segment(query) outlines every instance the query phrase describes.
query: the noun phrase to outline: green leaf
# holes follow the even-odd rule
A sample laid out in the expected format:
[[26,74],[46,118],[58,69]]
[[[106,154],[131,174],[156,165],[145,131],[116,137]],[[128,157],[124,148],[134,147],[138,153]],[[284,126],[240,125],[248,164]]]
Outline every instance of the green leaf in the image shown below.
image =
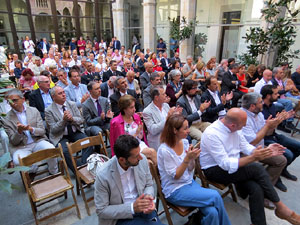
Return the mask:
[[10,163],[11,159],[10,153],[6,152],[8,153],[6,153],[0,157],[0,168],[2,168],[6,166],[9,161]]
[[6,169],[1,172],[2,173],[9,173],[13,172],[26,171],[30,170],[30,167],[22,166],[17,166],[17,167]]
[[10,194],[12,193],[11,183],[7,180],[5,179],[1,179],[0,182],[0,190],[4,191]]

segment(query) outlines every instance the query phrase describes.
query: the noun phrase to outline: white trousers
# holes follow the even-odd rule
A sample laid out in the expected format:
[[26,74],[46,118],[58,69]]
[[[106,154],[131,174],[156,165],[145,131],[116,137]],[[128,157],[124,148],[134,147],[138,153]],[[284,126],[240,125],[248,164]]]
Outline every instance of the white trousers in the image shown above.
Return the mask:
[[[32,143],[25,146],[17,150],[13,155],[13,161],[15,165],[19,165],[19,161],[18,157],[22,158],[27,156],[31,154],[40,150],[52,148],[56,148],[49,142],[44,140],[40,140],[42,141]],[[58,172],[57,158],[52,158],[47,160],[48,165],[48,169],[51,174],[54,174]],[[38,166],[34,165],[30,168],[32,169],[28,172],[32,172],[33,173],[37,171],[37,167]]]
[[0,132],[1,144],[4,151],[4,153],[9,152],[9,140],[8,136],[3,128],[0,128]]

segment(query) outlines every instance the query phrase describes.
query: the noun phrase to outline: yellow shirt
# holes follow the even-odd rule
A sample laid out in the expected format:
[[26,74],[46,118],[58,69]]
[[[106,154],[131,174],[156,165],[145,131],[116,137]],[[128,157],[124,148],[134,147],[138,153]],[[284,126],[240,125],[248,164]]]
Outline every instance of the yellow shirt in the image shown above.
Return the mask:
[[[35,90],[39,88],[39,86],[37,82],[36,82],[33,87],[33,90]],[[56,84],[52,81],[50,81],[50,88],[53,88],[55,85]]]

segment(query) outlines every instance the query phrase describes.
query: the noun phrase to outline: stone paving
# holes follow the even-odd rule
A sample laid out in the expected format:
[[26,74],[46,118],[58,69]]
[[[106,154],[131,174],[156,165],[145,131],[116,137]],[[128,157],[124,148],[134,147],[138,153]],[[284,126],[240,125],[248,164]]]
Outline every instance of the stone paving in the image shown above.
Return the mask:
[[[0,225],[31,225],[35,224],[28,198],[20,178],[20,174],[15,172],[14,174],[2,176],[20,187],[20,189],[14,191],[11,195],[1,192],[0,193],[0,202],[2,202],[0,208]],[[98,223],[93,200],[89,204],[91,212],[91,216],[87,215],[82,198],[81,196],[76,196],[79,206],[81,214],[81,220],[78,219],[74,208],[65,212],[64,213],[40,223],[42,225],[97,225]],[[248,225],[251,223],[249,214],[248,201],[238,198],[238,204],[232,201],[231,197],[225,197],[224,202],[225,206],[231,221],[232,225]],[[277,191],[282,201],[298,213],[300,213],[300,197],[299,192],[300,188],[300,184],[299,180],[295,182],[282,178],[283,181],[288,188],[288,192],[284,193],[277,189]],[[56,200],[50,205],[51,207],[43,209],[42,214],[47,214],[55,209],[59,209],[64,205],[72,202],[71,192],[69,193],[67,201],[62,198]],[[283,225],[288,223],[277,218],[272,210],[265,209],[267,220],[269,225]],[[298,157],[289,168],[289,171],[300,179],[300,160]],[[187,221],[187,217],[183,218],[173,212],[171,213],[174,225],[182,225]],[[87,198],[93,194],[93,187],[87,190]],[[166,225],[167,223],[164,214],[160,218]],[[300,134],[298,134],[294,137],[300,140]],[[73,184],[75,185],[75,179],[72,177]]]

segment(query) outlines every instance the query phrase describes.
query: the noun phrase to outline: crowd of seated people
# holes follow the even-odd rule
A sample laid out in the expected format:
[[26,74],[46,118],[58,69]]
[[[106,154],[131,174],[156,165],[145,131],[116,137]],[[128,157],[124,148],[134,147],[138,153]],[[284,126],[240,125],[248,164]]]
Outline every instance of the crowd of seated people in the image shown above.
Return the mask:
[[[264,207],[275,209],[275,215],[294,224],[300,224],[300,216],[291,210],[281,201],[274,187],[284,192],[288,190],[279,177],[283,176],[297,182],[297,177],[289,172],[288,168],[300,154],[300,143],[293,138],[277,133],[276,128],[285,132],[298,131],[293,122],[300,97],[300,67],[292,74],[285,64],[270,70],[263,65],[248,65],[238,64],[234,58],[224,59],[218,65],[214,56],[206,62],[201,58],[194,64],[192,56],[188,56],[184,65],[177,52],[170,59],[166,51],[160,52],[162,44],[161,39],[156,52],[148,49],[145,53],[139,49],[126,49],[115,36],[110,43],[73,39],[68,48],[59,49],[55,44],[49,46],[41,42],[39,47],[44,55],[38,56],[38,52],[26,51],[26,57],[22,62],[15,53],[7,62],[7,69],[16,88],[12,86],[6,93],[4,101],[0,105],[1,114],[6,114],[5,119],[1,118],[1,143],[5,152],[11,152],[12,160],[8,166],[13,167],[19,164],[18,158],[46,148],[52,148],[61,144],[68,168],[74,173],[71,157],[67,148],[67,142],[73,142],[86,137],[109,133],[111,158],[104,172],[96,176],[95,193],[96,210],[100,223],[107,224],[153,224],[161,224],[155,211],[153,185],[147,161],[151,161],[158,169],[161,176],[162,190],[168,202],[179,206],[199,208],[202,215],[201,224],[231,224],[221,197],[216,191],[202,188],[193,178],[195,165],[195,159],[199,158],[203,171],[208,179],[225,184],[234,183],[242,198],[249,196],[249,203],[251,222],[256,225],[266,225]],[[90,147],[83,150],[80,165],[86,163],[87,159],[96,150]],[[53,174],[57,172],[57,162],[52,159],[48,161],[49,172]],[[201,148],[193,148],[191,144],[201,141]],[[116,186],[121,187],[118,192],[112,191]],[[34,174],[37,169],[33,167],[29,172]]]

